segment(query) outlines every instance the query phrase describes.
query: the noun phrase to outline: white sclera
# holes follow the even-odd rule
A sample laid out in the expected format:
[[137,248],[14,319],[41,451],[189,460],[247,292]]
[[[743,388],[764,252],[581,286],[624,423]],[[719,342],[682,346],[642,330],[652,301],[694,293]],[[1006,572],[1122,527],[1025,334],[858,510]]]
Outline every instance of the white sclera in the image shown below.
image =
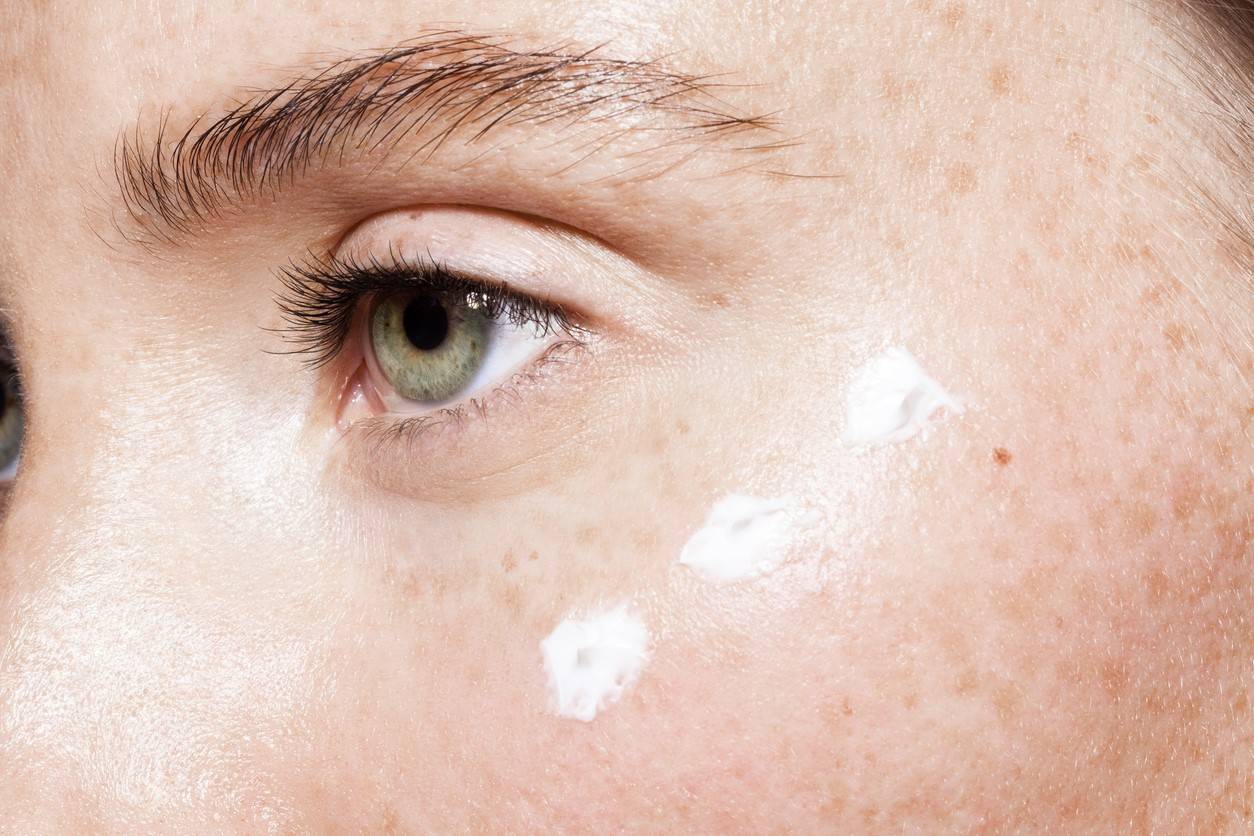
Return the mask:
[[939,413],[948,412],[960,415],[964,410],[962,403],[925,372],[912,355],[905,348],[893,347],[871,361],[858,372],[848,392],[846,423],[841,439],[846,445],[855,446],[902,442],[927,431]]
[[584,619],[567,618],[542,642],[541,648],[555,712],[560,716],[591,722],[601,710],[620,699],[626,689],[635,682],[648,659],[649,634],[642,621],[631,613],[625,605]]

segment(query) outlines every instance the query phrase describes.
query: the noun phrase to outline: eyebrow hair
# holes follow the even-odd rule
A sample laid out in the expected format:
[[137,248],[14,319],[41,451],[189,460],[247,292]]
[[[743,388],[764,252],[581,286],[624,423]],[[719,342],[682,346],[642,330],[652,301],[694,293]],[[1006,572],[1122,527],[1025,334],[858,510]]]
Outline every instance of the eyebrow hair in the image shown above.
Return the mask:
[[168,241],[192,232],[228,207],[275,190],[316,164],[355,151],[386,154],[403,145],[413,145],[408,159],[428,160],[454,137],[472,145],[498,129],[526,123],[562,131],[573,126],[604,123],[616,126],[566,169],[598,153],[632,131],[653,130],[665,133],[651,149],[682,149],[666,168],[676,167],[710,144],[751,152],[778,150],[796,144],[786,139],[727,145],[723,140],[748,132],[779,133],[774,114],[741,114],[717,95],[731,85],[717,76],[698,76],[663,67],[660,62],[624,60],[600,56],[600,48],[571,53],[559,48],[520,50],[505,40],[440,29],[396,47],[323,64],[273,89],[252,91],[210,123],[202,115],[181,131],[172,129],[165,114],[151,137],[145,137],[138,125],[118,138],[112,166],[127,214],[144,230]]

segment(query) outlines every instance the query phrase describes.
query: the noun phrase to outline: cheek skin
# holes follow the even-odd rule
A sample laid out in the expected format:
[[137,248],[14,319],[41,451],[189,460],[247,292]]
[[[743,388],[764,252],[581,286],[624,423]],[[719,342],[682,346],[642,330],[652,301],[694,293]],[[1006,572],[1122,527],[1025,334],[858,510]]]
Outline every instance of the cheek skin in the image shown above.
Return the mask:
[[[813,832],[1239,832],[1250,818],[1251,544],[1250,408],[1228,354],[1178,275],[1221,275],[1221,265],[1182,257],[1172,249],[1207,237],[1150,178],[1110,181],[1148,170],[1110,140],[1103,104],[1131,102],[1104,63],[1113,27],[1052,41],[1043,30],[1086,21],[1079,6],[1013,20],[973,3],[920,3],[887,18],[877,5],[837,4],[796,33],[760,26],[773,54],[822,55],[813,42],[857,44],[847,31],[869,17],[901,31],[866,33],[875,55],[838,56],[829,66],[759,60],[809,78],[780,80],[847,152],[870,149],[840,179],[811,181],[802,208],[780,198],[761,234],[780,262],[760,284],[711,299],[693,351],[702,363],[656,371],[619,399],[629,417],[511,489],[425,502],[391,499],[330,478],[317,444],[294,437],[311,396],[281,357],[239,372],[256,343],[161,358],[187,331],[104,347],[117,313],[80,299],[91,335],[69,340],[63,277],[81,275],[71,258],[39,266],[45,345],[41,379],[82,391],[43,399],[76,417],[39,439],[0,550],[0,806],[20,830],[83,831],[598,831]],[[590,725],[551,712],[539,644],[572,611],[631,600],[656,641],[639,681]],[[820,506],[824,525],[767,577],[715,587],[675,562],[714,502],[731,492],[799,496]],[[931,374],[975,403],[922,438],[857,452],[840,443],[847,390],[861,359],[906,344]],[[754,57],[739,38],[703,37],[729,67]],[[1132,193],[1153,217],[1111,221]],[[775,6],[738,4],[727,16],[772,16]],[[257,21],[245,37],[265,39],[274,21]],[[147,327],[164,319],[132,298]],[[244,306],[217,321],[252,324]],[[710,11],[668,3],[677,19]],[[412,25],[412,9],[397,9],[397,32]],[[207,375],[205,355],[233,358]],[[161,392],[193,393],[175,409]],[[1158,135],[1141,144],[1175,155]]]
[[[1070,442],[1050,420],[999,404],[1038,402],[1037,381],[1007,378],[996,399],[1006,418],[965,415],[941,426],[929,441],[852,458],[830,431],[831,446],[803,459],[774,459],[764,472],[781,484],[824,485],[829,532],[764,579],[716,588],[675,564],[681,548],[714,499],[735,486],[711,474],[708,463],[725,430],[727,389],[716,399],[677,395],[692,411],[651,416],[631,442],[606,452],[615,464],[603,475],[567,474],[542,501],[494,511],[536,524],[512,535],[467,519],[448,522],[448,532],[484,531],[480,539],[432,538],[454,553],[500,556],[436,572],[419,559],[359,586],[357,604],[332,654],[357,682],[326,705],[326,736],[343,727],[377,746],[347,759],[336,780],[312,775],[297,797],[348,799],[374,791],[365,776],[382,751],[398,764],[431,751],[443,751],[447,768],[418,777],[422,792],[361,808],[359,821],[465,821],[460,788],[470,783],[516,801],[482,814],[485,828],[561,821],[590,829],[608,817],[647,826],[682,821],[697,828],[764,826],[782,816],[876,829],[916,827],[953,818],[1009,829],[1047,821],[1059,827],[1094,825],[1111,813],[1153,821],[1153,786],[1183,781],[1223,739],[1193,722],[1219,699],[1204,660],[1218,658],[1241,591],[1235,569],[1249,531],[1230,512],[1195,526],[1184,515],[1204,503],[1236,502],[1225,476],[1207,484],[1181,479],[1179,490],[1147,506],[1105,492],[1111,459],[1058,464],[1048,452]],[[553,717],[537,644],[573,609],[618,600],[634,600],[659,642],[638,683],[589,726]],[[610,483],[622,500],[611,509],[587,508],[580,500]],[[1114,467],[1135,482],[1149,473],[1131,449]],[[1177,550],[1187,540],[1223,558],[1207,566]],[[685,511],[647,525],[654,503]],[[1155,644],[1165,635],[1187,655],[1164,654]],[[747,484],[762,468],[746,467],[729,478]],[[1153,417],[1153,404],[1110,425]],[[633,775],[631,792],[617,788],[622,775]]]

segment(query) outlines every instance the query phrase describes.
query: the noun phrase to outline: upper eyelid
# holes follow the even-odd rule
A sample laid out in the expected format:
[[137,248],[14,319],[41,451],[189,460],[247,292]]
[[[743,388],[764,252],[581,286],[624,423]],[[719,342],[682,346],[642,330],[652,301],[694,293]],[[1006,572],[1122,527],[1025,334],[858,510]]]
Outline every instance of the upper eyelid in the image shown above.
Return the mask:
[[286,325],[281,336],[297,346],[290,353],[308,355],[308,365],[316,368],[330,362],[338,355],[351,328],[361,301],[376,294],[426,288],[489,294],[492,301],[512,316],[573,335],[584,329],[562,304],[545,300],[451,270],[430,257],[418,262],[402,259],[390,250],[387,262],[371,256],[367,261],[312,258],[304,263],[293,263],[279,272],[284,289],[278,300]]

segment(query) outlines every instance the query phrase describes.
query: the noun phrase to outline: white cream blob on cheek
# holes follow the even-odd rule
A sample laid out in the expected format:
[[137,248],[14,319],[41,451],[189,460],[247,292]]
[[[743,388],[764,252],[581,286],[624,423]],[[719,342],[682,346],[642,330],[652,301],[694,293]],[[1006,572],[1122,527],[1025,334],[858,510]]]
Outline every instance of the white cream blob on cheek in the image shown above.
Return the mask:
[[925,372],[912,355],[905,348],[891,347],[858,371],[848,392],[846,419],[842,440],[846,445],[856,446],[903,442],[922,432],[926,432],[937,418],[946,412],[961,414],[964,410],[962,403]]
[[648,659],[649,634],[642,621],[630,612],[625,605],[584,619],[567,618],[540,644],[554,709],[558,716],[589,722],[602,710],[620,699],[624,692],[635,682]]
[[798,531],[814,522],[814,514],[804,514],[794,501],[784,499],[765,499],[736,494],[732,494],[717,502],[710,512],[702,528],[692,535],[681,551],[679,562],[704,578],[715,583],[726,583],[761,576],[775,569],[782,560]]

